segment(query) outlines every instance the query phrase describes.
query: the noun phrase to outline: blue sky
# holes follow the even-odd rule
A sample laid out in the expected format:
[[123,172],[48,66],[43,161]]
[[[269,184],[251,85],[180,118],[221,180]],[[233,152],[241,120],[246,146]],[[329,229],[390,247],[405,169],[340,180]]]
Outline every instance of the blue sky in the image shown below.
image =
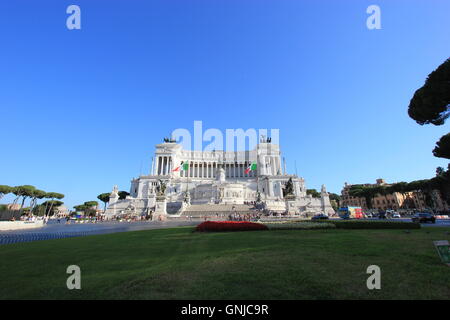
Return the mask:
[[[0,2],[0,99],[1,131],[0,184],[16,185],[31,184],[44,190],[65,193],[68,207],[96,198],[99,193],[109,192],[114,184],[128,191],[130,179],[148,171],[155,145],[176,128],[193,129],[193,120],[202,120],[204,128],[269,128],[280,128],[280,142],[289,172],[304,176],[308,188],[319,188],[324,182],[330,191],[339,193],[344,183],[365,183],[382,177],[389,181],[407,181],[432,177],[437,166],[447,166],[447,161],[433,157],[431,152],[436,141],[449,130],[448,126],[420,126],[407,116],[407,106],[415,90],[424,84],[425,77],[448,57],[450,52],[450,2],[445,0],[333,1],[242,0],[80,1],[17,1]],[[81,30],[67,30],[66,25],[66,7],[75,3],[81,7]],[[380,5],[382,30],[368,30],[366,8],[372,4]]]

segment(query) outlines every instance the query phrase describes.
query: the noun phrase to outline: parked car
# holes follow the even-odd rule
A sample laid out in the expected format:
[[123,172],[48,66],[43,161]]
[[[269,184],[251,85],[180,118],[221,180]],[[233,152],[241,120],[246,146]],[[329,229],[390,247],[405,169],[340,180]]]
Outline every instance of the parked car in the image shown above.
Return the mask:
[[330,218],[327,215],[323,214],[318,214],[314,216],[310,219],[315,220],[326,220]]
[[435,218],[432,214],[428,213],[417,213],[412,217],[412,221],[415,222],[423,223],[430,222],[435,223]]
[[397,212],[393,212],[395,213],[392,213],[391,217],[394,218],[401,218],[401,215]]

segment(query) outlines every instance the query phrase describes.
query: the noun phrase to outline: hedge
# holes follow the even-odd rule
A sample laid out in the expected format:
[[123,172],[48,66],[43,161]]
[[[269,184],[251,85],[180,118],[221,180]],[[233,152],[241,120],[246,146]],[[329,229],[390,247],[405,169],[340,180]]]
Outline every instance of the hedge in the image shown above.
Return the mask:
[[422,227],[419,223],[399,221],[394,221],[360,220],[327,220],[323,221],[315,221],[312,223],[331,223],[335,225],[337,229],[419,229]]
[[206,232],[207,231],[213,232],[228,231],[251,231],[264,230],[268,230],[267,226],[259,223],[250,222],[244,221],[207,221],[200,224],[196,227],[196,231]]
[[262,224],[266,225],[269,229],[270,230],[302,230],[323,229],[335,229],[336,227],[334,224],[330,223],[325,223],[303,222],[295,222],[287,221],[285,222],[267,222]]

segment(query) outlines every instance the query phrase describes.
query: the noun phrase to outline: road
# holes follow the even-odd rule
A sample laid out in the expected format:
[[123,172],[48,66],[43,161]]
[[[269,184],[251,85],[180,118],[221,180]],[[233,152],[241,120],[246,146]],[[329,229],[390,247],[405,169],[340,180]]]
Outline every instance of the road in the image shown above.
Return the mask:
[[[421,223],[421,226],[424,227],[450,227],[450,219],[436,219],[436,223]],[[396,219],[386,219],[389,221],[393,220],[394,221],[402,221],[411,222],[411,219],[409,218],[398,218]]]

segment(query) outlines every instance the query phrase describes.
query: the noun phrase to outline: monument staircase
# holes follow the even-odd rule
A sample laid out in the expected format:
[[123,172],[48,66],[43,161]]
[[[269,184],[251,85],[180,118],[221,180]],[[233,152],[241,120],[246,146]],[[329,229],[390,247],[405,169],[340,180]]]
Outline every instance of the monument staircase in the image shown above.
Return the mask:
[[241,204],[193,204],[188,207],[182,212],[182,216],[188,216],[197,217],[214,215],[218,214],[227,216],[232,213],[245,214],[251,214],[257,212],[253,205]]

